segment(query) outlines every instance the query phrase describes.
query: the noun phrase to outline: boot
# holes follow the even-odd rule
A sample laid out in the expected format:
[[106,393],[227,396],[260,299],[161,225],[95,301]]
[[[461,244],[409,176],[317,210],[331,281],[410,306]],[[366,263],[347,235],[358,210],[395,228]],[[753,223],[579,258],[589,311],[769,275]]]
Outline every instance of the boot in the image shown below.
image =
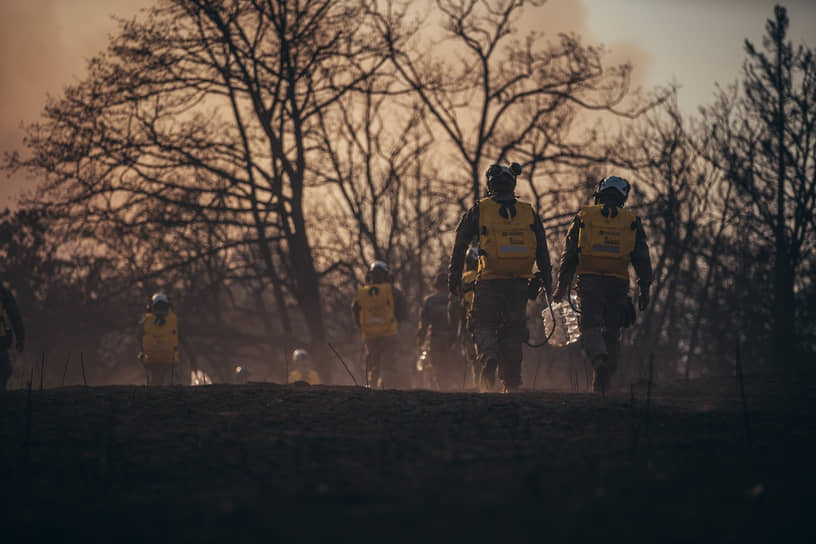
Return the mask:
[[592,388],[593,392],[599,392],[604,398],[609,386],[609,373],[607,365],[601,365],[594,368]]
[[498,364],[497,360],[493,359],[487,359],[481,373],[480,388],[480,392],[490,392],[494,388],[496,371]]

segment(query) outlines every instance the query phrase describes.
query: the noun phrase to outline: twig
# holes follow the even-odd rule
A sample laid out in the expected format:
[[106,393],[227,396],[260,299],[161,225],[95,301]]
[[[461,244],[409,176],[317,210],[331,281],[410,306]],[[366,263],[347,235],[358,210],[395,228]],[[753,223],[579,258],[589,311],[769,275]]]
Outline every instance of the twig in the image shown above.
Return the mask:
[[368,385],[368,380],[367,361],[365,357],[365,349],[364,345],[361,345],[358,358],[358,363],[359,371],[364,375],[365,379],[365,384],[367,388]]
[[461,391],[464,391],[467,378],[469,363],[467,356],[463,356],[462,358],[464,362],[463,380],[462,381]]
[[87,386],[88,385],[85,371],[84,359],[84,355],[83,352],[80,352],[80,356],[81,368],[83,380],[84,385]]
[[739,392],[741,397],[746,438],[748,447],[750,448],[752,444],[752,440],[750,428],[750,422],[744,388],[744,380],[739,339],[736,340],[736,367],[737,381],[739,388]]
[[70,351],[69,353],[65,363],[64,370],[62,378],[62,387],[63,385],[64,387],[67,374],[69,364],[70,360]]
[[532,388],[534,392],[535,391],[537,376],[538,375],[541,362],[541,356],[542,355],[538,354],[537,358],[536,367],[534,375],[534,379],[532,384]]
[[635,400],[634,388],[634,384],[630,384],[630,406],[632,425],[632,452],[631,454],[633,458],[636,449],[637,449],[639,433],[639,429],[636,405]]
[[105,468],[105,489],[106,493],[110,493],[113,473],[113,454],[115,438],[115,430],[117,406],[113,397],[110,397],[110,406],[108,432],[108,437],[105,455],[106,459]]
[[46,362],[46,355],[44,351],[43,350],[41,357],[40,380],[40,385],[39,390],[43,392],[44,386],[44,373]]
[[650,446],[650,436],[649,432],[650,412],[651,394],[652,390],[653,378],[654,352],[651,352],[649,359],[649,376],[647,384],[647,399],[645,413],[645,433],[647,441],[647,447]]
[[[337,357],[346,371],[352,379],[355,385],[356,386],[360,386],[359,385],[356,379],[349,369],[342,357],[334,347],[331,343],[327,342],[328,345]],[[288,375],[287,378],[288,380]]]
[[23,460],[24,470],[28,471],[30,460],[30,453],[32,421],[32,387],[34,371],[33,367],[32,367],[27,385],[27,390],[25,416],[25,430],[23,448]]

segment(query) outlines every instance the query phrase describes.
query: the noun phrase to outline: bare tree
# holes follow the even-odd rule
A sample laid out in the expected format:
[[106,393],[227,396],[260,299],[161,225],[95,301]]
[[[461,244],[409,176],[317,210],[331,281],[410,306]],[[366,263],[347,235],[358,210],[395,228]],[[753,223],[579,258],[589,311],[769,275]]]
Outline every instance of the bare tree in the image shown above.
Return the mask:
[[154,263],[153,273],[182,260],[221,252],[223,259],[238,246],[252,245],[272,289],[284,334],[295,331],[286,300],[296,300],[316,351],[323,351],[325,328],[319,285],[321,272],[315,266],[304,202],[321,119],[340,99],[378,72],[387,62],[386,48],[369,33],[370,2],[314,0],[296,3],[256,0],[217,3],[200,0],[169,0],[150,10],[145,19],[125,22],[106,53],[92,60],[89,77],[46,106],[44,123],[29,127],[27,142],[34,154],[30,160],[12,159],[9,168],[27,167],[48,178],[36,198],[76,225],[107,224],[122,229],[139,229],[143,237],[160,238],[169,249],[212,224],[223,226],[199,255],[162,255],[170,260]]
[[722,91],[719,100],[704,111],[709,130],[713,136],[710,157],[735,187],[734,196],[746,211],[740,226],[753,244],[769,244],[773,249],[773,316],[772,355],[783,363],[792,362],[796,351],[795,290],[800,279],[798,271],[802,263],[812,258],[815,239],[814,208],[816,204],[816,68],[814,52],[805,46],[793,47],[787,39],[789,20],[785,7],[776,6],[773,19],[767,22],[762,52],[746,39],[745,47],[747,55],[739,88]]
[[[556,43],[542,43],[541,35],[533,33],[518,41],[513,26],[526,6],[539,7],[543,2],[519,0],[474,0],[458,1],[438,0],[436,6],[443,18],[444,38],[433,48],[457,57],[455,62],[423,49],[404,48],[390,39],[391,60],[402,80],[422,102],[469,175],[470,197],[475,201],[479,199],[485,157],[492,161],[505,160],[509,155],[517,153],[530,163],[572,156],[576,158],[591,154],[589,149],[576,150],[585,140],[566,138],[577,111],[590,111],[635,114],[636,110],[624,108],[624,100],[629,89],[630,66],[604,67],[602,49],[584,46],[576,36],[562,34]],[[539,153],[541,145],[525,154],[525,142],[543,134],[547,140],[548,154]],[[385,39],[389,39],[392,27],[383,24]]]

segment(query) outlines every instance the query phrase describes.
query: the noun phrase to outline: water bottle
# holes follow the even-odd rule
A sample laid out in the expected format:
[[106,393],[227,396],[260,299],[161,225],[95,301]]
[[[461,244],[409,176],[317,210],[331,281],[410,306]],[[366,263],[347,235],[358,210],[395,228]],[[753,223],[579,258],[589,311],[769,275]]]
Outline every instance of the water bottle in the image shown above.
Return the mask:
[[[552,315],[550,313],[549,309],[543,309],[542,314],[546,330],[553,330],[552,317],[553,314],[555,318],[555,328],[550,340],[550,344],[558,347],[562,347],[577,342],[580,338],[580,331],[578,325],[578,315],[568,302],[561,302],[552,304]],[[573,303],[575,305],[575,297],[572,297]]]

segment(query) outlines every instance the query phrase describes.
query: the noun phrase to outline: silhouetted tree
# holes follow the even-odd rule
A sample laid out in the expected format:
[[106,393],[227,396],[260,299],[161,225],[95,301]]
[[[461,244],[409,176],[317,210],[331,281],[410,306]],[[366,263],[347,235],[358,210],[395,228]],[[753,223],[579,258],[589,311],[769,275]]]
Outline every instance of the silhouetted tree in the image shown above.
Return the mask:
[[745,47],[747,55],[739,88],[722,91],[718,102],[704,111],[712,138],[711,159],[724,173],[728,181],[735,185],[734,197],[744,211],[740,227],[751,244],[769,245],[773,256],[773,318],[772,355],[784,364],[792,362],[796,349],[796,289],[811,281],[798,274],[802,264],[813,257],[816,226],[814,211],[816,204],[816,61],[813,50],[801,45],[794,49],[787,37],[789,19],[785,8],[776,5],[773,18],[767,22],[762,51],[746,40]]
[[[74,233],[99,241],[91,226],[111,226],[130,231],[139,230],[144,241],[140,254],[160,244],[170,251],[149,253],[157,260],[151,273],[183,261],[219,253],[225,258],[238,247],[252,245],[273,293],[284,334],[294,332],[287,299],[296,300],[316,351],[324,350],[325,326],[319,286],[320,272],[315,266],[304,199],[310,183],[309,175],[319,134],[319,119],[341,99],[379,71],[388,62],[385,44],[370,31],[371,2],[312,0],[301,2],[170,0],[150,10],[145,18],[125,22],[105,54],[91,60],[89,76],[46,105],[44,122],[29,127],[26,141],[34,156],[11,161],[11,168],[26,167],[48,179],[37,193],[36,201],[74,224]],[[213,224],[223,226],[203,243],[198,255],[178,255],[172,250]]]
[[[475,0],[459,1],[437,0],[436,6],[443,19],[444,35],[433,48],[402,47],[391,39],[393,27],[382,23],[384,38],[389,41],[391,59],[405,85],[420,99],[468,175],[470,199],[479,200],[486,162],[504,161],[511,157],[527,165],[547,161],[566,163],[571,159],[583,164],[586,157],[609,156],[595,141],[599,132],[578,130],[576,120],[580,112],[603,112],[636,116],[643,108],[624,104],[629,88],[630,65],[603,66],[603,49],[584,45],[577,36],[562,34],[555,43],[542,43],[542,35],[534,32],[520,39],[513,27],[526,7],[540,7],[544,2],[524,0]],[[439,49],[456,57],[455,62],[439,56]]]

